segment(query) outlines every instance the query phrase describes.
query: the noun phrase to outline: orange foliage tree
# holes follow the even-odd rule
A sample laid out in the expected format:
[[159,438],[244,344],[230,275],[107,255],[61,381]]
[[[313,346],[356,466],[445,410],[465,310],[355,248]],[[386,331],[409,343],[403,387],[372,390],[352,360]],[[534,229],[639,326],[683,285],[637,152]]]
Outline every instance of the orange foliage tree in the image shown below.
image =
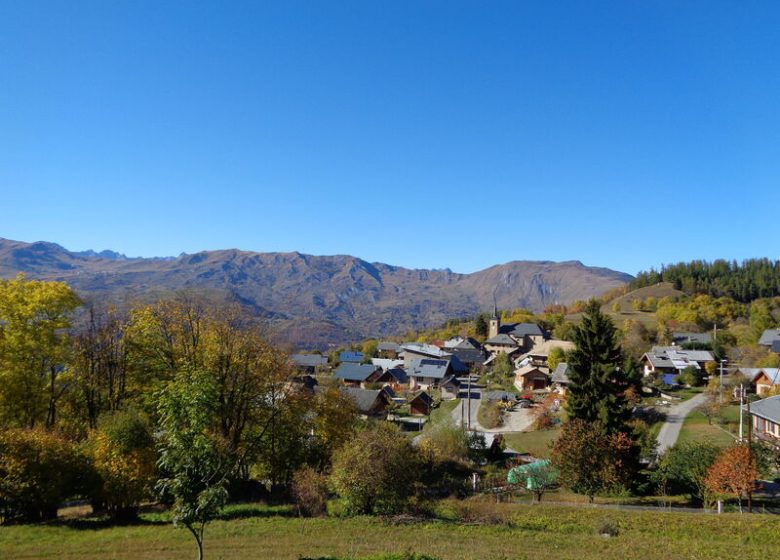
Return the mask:
[[723,450],[709,470],[705,482],[706,487],[713,493],[718,494],[732,495],[737,497],[740,513],[742,513],[742,500],[744,496],[750,499],[758,473],[757,465],[751,449],[746,445],[737,445]]

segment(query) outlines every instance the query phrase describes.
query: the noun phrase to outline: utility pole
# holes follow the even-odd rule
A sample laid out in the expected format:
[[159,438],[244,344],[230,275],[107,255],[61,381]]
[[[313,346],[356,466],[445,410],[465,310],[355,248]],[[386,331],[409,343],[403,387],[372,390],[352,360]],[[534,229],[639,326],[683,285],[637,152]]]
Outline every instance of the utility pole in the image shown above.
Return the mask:
[[467,383],[468,391],[468,428],[469,432],[471,429],[471,422],[470,424],[471,416],[471,378],[472,380],[471,374],[471,370],[468,373],[468,385]]
[[[752,438],[752,427],[753,423],[750,417],[750,403],[749,399],[747,403],[748,421],[748,447],[750,454],[750,458],[752,462],[753,457]],[[752,514],[752,490],[748,492],[748,512]]]
[[743,441],[743,416],[744,398],[743,400],[744,393],[743,384],[740,384],[740,407],[739,430],[739,443],[741,444]]
[[723,365],[726,360],[721,358],[720,363],[720,372],[719,401],[722,405],[723,401]]

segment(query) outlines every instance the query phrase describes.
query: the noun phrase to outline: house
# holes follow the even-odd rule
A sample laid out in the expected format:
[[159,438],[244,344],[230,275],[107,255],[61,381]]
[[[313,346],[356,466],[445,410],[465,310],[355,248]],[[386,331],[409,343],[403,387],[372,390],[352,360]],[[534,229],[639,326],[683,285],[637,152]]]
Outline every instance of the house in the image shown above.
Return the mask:
[[554,339],[550,339],[542,342],[533,347],[529,352],[520,356],[516,359],[516,364],[527,358],[531,359],[526,363],[542,368],[546,368],[549,372],[548,363],[548,356],[552,350],[558,348],[566,352],[574,350],[576,346],[573,342]]
[[463,385],[455,375],[448,375],[439,382],[439,388],[441,392],[441,400],[452,400],[458,398],[460,393],[461,388]]
[[394,404],[390,393],[384,389],[372,390],[364,389],[353,387],[343,387],[342,390],[355,404],[359,412],[364,415],[376,417],[384,414],[388,408]]
[[426,391],[421,391],[414,396],[409,402],[410,408],[410,413],[413,415],[430,415],[433,405],[433,399]]
[[296,354],[291,356],[292,364],[302,373],[313,374],[328,365],[328,357],[318,354]]
[[335,370],[334,375],[335,378],[342,381],[346,385],[356,387],[362,387],[367,383],[371,383],[378,382],[383,372],[381,368],[371,364],[361,364],[346,362],[343,363]]
[[377,349],[378,353],[381,358],[387,358],[396,359],[401,349],[399,344],[393,342],[383,341],[378,344]]
[[419,359],[413,361],[411,367],[406,370],[409,377],[409,385],[411,390],[419,388],[424,390],[437,387],[441,381],[454,373],[449,360],[437,359]]
[[771,349],[776,341],[780,341],[780,329],[766,329],[762,334],[758,342],[759,345],[767,346]]
[[651,351],[644,354],[640,360],[643,365],[645,376],[653,375],[662,376],[667,385],[673,376],[679,375],[685,369],[692,366],[699,370],[704,370],[707,363],[716,363],[715,359],[712,353],[706,350],[687,350],[673,346],[666,347],[662,346],[654,346]]
[[417,343],[405,343],[400,346],[402,355],[404,362],[404,366],[408,369],[414,361],[427,358],[436,359],[449,359],[453,354],[444,351],[440,348],[431,344]]
[[500,333],[486,340],[484,344],[484,348],[490,355],[490,357],[486,363],[493,361],[499,354],[506,354],[510,356],[520,353],[522,349],[515,340],[508,335],[503,333]]
[[362,352],[352,352],[346,351],[339,354],[339,361],[343,363],[362,363],[365,357]]
[[515,370],[515,379],[514,384],[517,389],[521,391],[530,390],[537,390],[546,389],[550,384],[550,376],[539,368],[532,365],[528,365]]
[[753,435],[764,441],[780,447],[780,395],[769,397],[750,404],[749,411],[752,423]]
[[568,364],[564,362],[562,362],[557,365],[555,370],[552,374],[551,381],[553,389],[562,394],[566,392],[570,383],[569,374],[570,368]]
[[769,394],[771,391],[780,389],[780,368],[761,368],[760,370],[753,379],[753,383],[755,386],[755,391],[757,395],[761,396]]
[[408,388],[409,378],[405,370],[400,367],[395,367],[384,370],[374,382],[382,384],[386,387],[390,387],[394,391],[402,391]]

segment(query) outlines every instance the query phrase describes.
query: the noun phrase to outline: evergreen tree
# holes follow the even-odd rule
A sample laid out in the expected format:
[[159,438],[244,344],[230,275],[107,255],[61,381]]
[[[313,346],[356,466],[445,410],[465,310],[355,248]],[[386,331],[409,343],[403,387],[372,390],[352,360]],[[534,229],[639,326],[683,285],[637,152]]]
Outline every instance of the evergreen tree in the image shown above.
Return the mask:
[[610,318],[603,314],[597,301],[592,299],[587,305],[583,319],[575,331],[573,339],[577,348],[571,352],[568,362],[571,372],[567,408],[570,419],[578,419],[590,423],[599,423],[607,433],[628,432],[625,423],[630,417],[630,409],[623,394],[629,385],[628,373],[622,368],[623,362],[622,350],[617,342],[617,330]]

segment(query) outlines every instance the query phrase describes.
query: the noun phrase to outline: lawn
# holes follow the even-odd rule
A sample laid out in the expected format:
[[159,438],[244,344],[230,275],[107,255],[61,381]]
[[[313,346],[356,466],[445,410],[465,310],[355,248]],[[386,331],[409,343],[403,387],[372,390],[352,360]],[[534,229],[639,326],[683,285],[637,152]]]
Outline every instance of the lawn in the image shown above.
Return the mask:
[[725,447],[733,444],[735,440],[738,430],[739,414],[739,406],[729,406],[724,408],[722,414],[725,424],[719,424],[715,421],[710,425],[705,415],[698,411],[691,412],[685,419],[678,438],[678,443],[682,443],[692,441],[709,441],[719,446]]
[[[316,557],[329,555],[356,559],[383,553],[400,553],[411,551],[428,554],[442,560],[557,559],[639,559],[643,560],[728,558],[738,554],[742,560],[774,558],[780,544],[780,533],[776,528],[776,518],[764,515],[716,515],[638,511],[624,511],[567,506],[499,504],[494,511],[510,521],[500,524],[482,524],[478,521],[464,524],[443,520],[432,520],[410,525],[399,525],[368,517],[345,519],[298,519],[283,511],[269,511],[260,506],[231,507],[224,520],[214,522],[206,529],[205,556],[208,560],[225,559],[237,560],[263,558],[296,560],[303,556]],[[56,524],[0,527],[0,557],[17,559],[148,560],[192,559],[196,556],[193,540],[186,530],[174,528],[158,516],[146,517],[144,524],[112,527],[90,520]],[[607,525],[617,530],[617,536],[606,538],[599,534],[599,528]],[[478,515],[488,505],[483,502],[465,506]],[[464,508],[463,503],[451,502],[452,509]]]
[[544,458],[549,458],[551,445],[559,435],[561,428],[557,427],[552,429],[506,434],[505,439],[507,446],[512,449],[521,453],[529,453],[535,457]]
[[453,399],[455,400],[441,401],[439,406],[431,412],[428,421],[424,426],[424,431],[430,429],[434,426],[440,423],[447,422],[451,419],[453,410],[460,405],[460,399]]

